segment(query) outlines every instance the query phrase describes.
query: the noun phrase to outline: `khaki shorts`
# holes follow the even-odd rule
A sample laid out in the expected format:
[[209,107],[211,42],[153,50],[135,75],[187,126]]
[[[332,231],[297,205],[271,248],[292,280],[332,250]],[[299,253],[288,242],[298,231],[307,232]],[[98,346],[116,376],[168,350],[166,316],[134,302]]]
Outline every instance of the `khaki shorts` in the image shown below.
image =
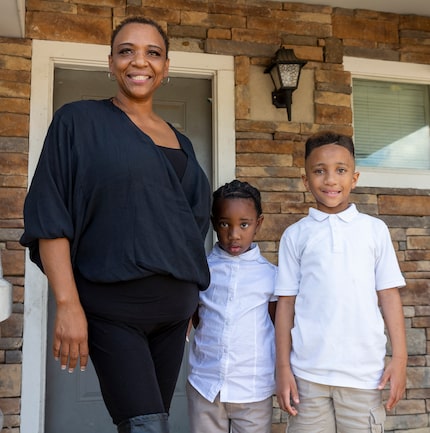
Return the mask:
[[373,390],[336,387],[314,383],[295,377],[299,393],[300,403],[296,406],[299,414],[295,416],[289,416],[288,421],[287,433],[383,433],[386,415],[382,400],[382,394],[380,390]]
[[190,432],[194,433],[270,433],[272,421],[272,397],[259,402],[243,403],[226,403],[220,402],[219,393],[213,403],[207,400],[187,381],[188,412],[189,410]]

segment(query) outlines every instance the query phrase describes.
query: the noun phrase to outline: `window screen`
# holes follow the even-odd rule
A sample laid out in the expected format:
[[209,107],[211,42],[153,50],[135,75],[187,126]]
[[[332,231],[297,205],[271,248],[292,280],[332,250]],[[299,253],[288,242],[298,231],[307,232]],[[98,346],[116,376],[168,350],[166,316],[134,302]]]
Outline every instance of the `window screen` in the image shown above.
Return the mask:
[[360,79],[353,79],[353,97],[354,137],[356,149],[357,166],[413,169],[430,170],[429,92],[429,86],[425,85]]

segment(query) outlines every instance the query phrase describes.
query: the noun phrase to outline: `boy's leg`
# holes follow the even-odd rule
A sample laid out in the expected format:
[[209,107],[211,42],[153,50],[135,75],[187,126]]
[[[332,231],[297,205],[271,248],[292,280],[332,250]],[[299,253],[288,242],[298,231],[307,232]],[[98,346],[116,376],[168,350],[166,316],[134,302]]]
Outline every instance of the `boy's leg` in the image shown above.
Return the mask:
[[231,433],[271,433],[273,402],[272,397],[270,397],[260,402],[244,403],[225,403],[228,416],[231,421]]
[[219,401],[219,394],[213,403],[207,400],[187,381],[187,389],[188,409],[190,428],[190,433],[229,433],[230,429],[230,423],[225,410],[224,404]]
[[333,391],[333,403],[335,408],[337,433],[384,433],[384,424],[386,416],[384,407],[382,403],[382,394],[380,390],[368,390],[338,387],[335,387]]
[[296,377],[296,381],[301,404],[297,405],[298,415],[288,417],[287,433],[331,433],[336,432],[333,403],[331,396],[331,390],[330,386],[313,383]]

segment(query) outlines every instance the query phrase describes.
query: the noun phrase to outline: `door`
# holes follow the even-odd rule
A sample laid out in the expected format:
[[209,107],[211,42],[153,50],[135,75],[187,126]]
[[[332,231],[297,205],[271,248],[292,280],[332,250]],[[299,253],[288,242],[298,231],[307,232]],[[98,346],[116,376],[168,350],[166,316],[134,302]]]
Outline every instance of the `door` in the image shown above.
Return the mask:
[[[97,378],[91,361],[85,373],[76,371],[72,374],[61,371],[58,362],[54,361],[51,350],[52,344],[52,331],[55,312],[55,303],[50,290],[48,304],[48,326],[45,425],[45,433],[76,433],[115,433],[116,430],[102,400]],[[198,158],[209,179],[212,180],[212,134],[211,81],[207,79],[171,78],[170,83],[158,89],[154,105],[155,111],[191,139]],[[108,80],[106,72],[56,69],[54,84],[54,111],[65,103],[79,99],[95,99],[108,98],[114,95],[116,90],[116,83]],[[189,344],[185,348],[184,358],[170,412],[171,431],[175,433],[189,433],[185,390]],[[212,245],[211,231],[206,240],[207,249]]]

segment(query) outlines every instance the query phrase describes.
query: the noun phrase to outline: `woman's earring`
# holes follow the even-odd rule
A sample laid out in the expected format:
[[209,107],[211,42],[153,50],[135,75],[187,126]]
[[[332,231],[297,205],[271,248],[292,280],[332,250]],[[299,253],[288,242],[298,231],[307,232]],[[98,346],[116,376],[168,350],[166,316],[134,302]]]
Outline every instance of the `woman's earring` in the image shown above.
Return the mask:
[[167,85],[170,81],[170,77],[168,76],[166,77],[164,77],[161,82],[162,85]]
[[112,81],[116,81],[116,79],[115,75],[112,74],[110,70],[107,75],[109,80]]

